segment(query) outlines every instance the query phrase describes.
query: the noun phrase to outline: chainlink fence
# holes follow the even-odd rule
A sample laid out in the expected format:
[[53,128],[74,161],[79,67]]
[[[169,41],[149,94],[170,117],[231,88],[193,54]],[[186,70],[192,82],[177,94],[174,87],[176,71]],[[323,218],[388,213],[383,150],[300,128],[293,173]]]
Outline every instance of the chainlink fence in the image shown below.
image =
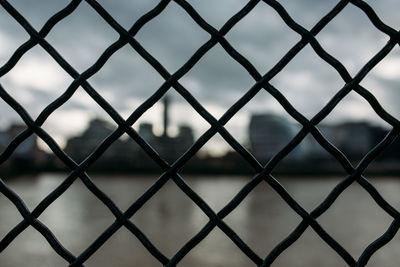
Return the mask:
[[[4,251],[27,227],[31,226],[44,236],[56,253],[67,261],[70,266],[82,266],[120,227],[126,227],[163,266],[175,266],[216,227],[222,230],[256,266],[269,266],[286,249],[299,239],[309,226],[350,266],[364,266],[375,252],[390,241],[396,234],[400,226],[400,212],[389,204],[363,175],[369,164],[394,141],[399,134],[400,126],[399,121],[386,111],[372,94],[365,88],[359,84],[368,74],[400,41],[400,33],[382,22],[369,5],[362,0],[342,0],[309,31],[294,21],[279,2],[274,0],[251,0],[218,30],[205,21],[186,0],[173,0],[211,37],[172,75],[134,38],[143,26],[165,10],[172,0],[161,0],[154,8],[137,20],[129,30],[124,29],[96,0],[85,0],[121,37],[105,50],[95,63],[84,72],[79,73],[46,41],[46,37],[57,23],[73,13],[82,1],[73,0],[63,9],[51,17],[39,31],[33,28],[25,18],[7,0],[0,0],[1,5],[25,30],[31,38],[16,49],[14,53],[0,69],[0,77],[8,73],[29,50],[37,45],[43,48],[73,79],[66,91],[44,109],[34,121],[27,112],[7,91],[13,88],[4,88],[0,84],[0,97],[19,114],[28,128],[14,139],[0,156],[0,164],[6,162],[21,143],[34,133],[45,142],[55,154],[71,171],[66,179],[31,211],[26,207],[21,198],[0,179],[0,190],[15,206],[23,217],[22,221],[13,228],[0,242],[0,252]],[[251,165],[257,173],[221,211],[215,211],[187,185],[179,174],[179,170],[198,152],[200,148],[218,132],[241,157]],[[133,215],[167,183],[171,179],[209,218],[208,223],[171,258],[166,257],[130,219]],[[98,188],[85,171],[124,133],[128,134],[152,159],[164,172],[126,211],[120,210],[112,200]],[[279,183],[271,174],[277,164],[301,142],[309,132],[340,164],[348,174],[312,212],[308,213]],[[268,183],[281,197],[302,219],[301,223],[267,255],[258,255],[222,220],[237,207],[256,186],[263,182]],[[279,102],[289,115],[301,124],[302,128],[292,140],[263,167],[250,153],[231,136],[224,126],[237,112],[261,90],[265,90]],[[88,247],[79,255],[74,255],[64,248],[48,228],[37,218],[60,196],[67,190],[76,179],[80,179],[84,184],[115,216],[115,221]],[[176,90],[211,126],[182,156],[171,165],[164,161],[150,145],[131,127],[149,108],[163,97],[170,90]],[[71,98],[80,85],[113,119],[118,125],[117,129],[111,134],[83,161],[79,163],[73,161],[41,127],[48,117]],[[316,219],[329,209],[342,192],[353,183],[357,183],[364,188],[381,208],[393,218],[393,222],[383,235],[370,244],[357,260],[352,256],[327,232],[321,226]],[[125,45],[129,45],[165,79],[164,83],[125,120],[87,81],[91,76],[98,72],[111,56]],[[254,85],[217,120],[196,99],[179,81],[215,44],[220,44],[226,52],[248,72],[254,80]],[[391,130],[382,141],[366,154],[357,166],[353,166],[347,158],[321,134],[316,127],[352,90],[367,100],[378,116],[392,126]],[[296,110],[280,91],[268,82],[276,75],[309,43],[316,54],[339,73],[345,84],[310,121]],[[289,27],[301,36],[301,40],[297,43],[265,74],[260,74],[250,61],[233,48],[224,36],[260,2],[275,10]],[[353,5],[363,11],[375,27],[390,38],[386,45],[364,65],[354,77],[349,74],[344,65],[324,50],[315,37],[326,25],[349,5]]]

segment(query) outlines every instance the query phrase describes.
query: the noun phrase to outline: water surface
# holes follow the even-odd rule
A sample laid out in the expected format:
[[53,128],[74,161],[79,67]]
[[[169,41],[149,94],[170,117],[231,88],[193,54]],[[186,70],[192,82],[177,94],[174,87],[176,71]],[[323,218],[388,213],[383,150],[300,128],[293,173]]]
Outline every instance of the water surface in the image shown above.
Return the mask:
[[[158,249],[168,257],[172,257],[180,248],[207,224],[209,218],[170,180],[166,185],[133,216],[131,221],[142,230]],[[301,222],[301,218],[265,182],[254,189],[234,211],[223,219],[262,259]],[[82,253],[115,219],[112,214],[78,179],[69,189],[46,210],[39,218],[65,247],[75,255]],[[392,220],[373,200],[361,186],[354,184],[348,188],[318,220],[322,227],[344,247],[354,258],[358,258],[367,246],[386,231]],[[162,266],[126,228],[122,228],[108,240],[84,265],[91,267]],[[0,267],[11,267],[30,266],[50,267],[68,266],[67,262],[56,254],[44,238],[30,226],[10,244],[0,255]],[[178,266],[203,267],[226,266],[255,266],[237,246],[219,229],[215,228],[202,242],[186,255]],[[273,266],[347,266],[343,260],[309,227],[298,240],[276,259]],[[252,177],[212,176],[184,177],[186,183],[210,205],[216,212],[223,208]],[[155,182],[157,176],[93,176],[93,181],[124,211],[148,188]],[[279,181],[298,202],[309,212],[316,207],[342,178],[278,178]],[[48,194],[62,182],[66,175],[58,174],[46,174],[35,177],[24,176],[6,182],[20,196],[31,211]],[[400,237],[398,233],[391,242],[373,255],[367,266],[399,266]],[[23,219],[11,202],[0,194],[0,239]],[[390,204],[399,210],[400,206],[400,180],[394,178],[375,178],[371,181]]]

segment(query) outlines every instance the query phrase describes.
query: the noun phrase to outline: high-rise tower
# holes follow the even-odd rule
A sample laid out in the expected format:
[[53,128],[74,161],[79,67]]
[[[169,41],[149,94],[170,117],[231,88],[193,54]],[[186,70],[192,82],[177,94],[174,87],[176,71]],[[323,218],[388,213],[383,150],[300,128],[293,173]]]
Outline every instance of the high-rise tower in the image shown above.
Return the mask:
[[170,101],[168,96],[166,94],[163,99],[164,110],[163,113],[163,136],[165,137],[169,136],[168,135],[167,129],[168,131],[169,118],[168,114],[169,104]]

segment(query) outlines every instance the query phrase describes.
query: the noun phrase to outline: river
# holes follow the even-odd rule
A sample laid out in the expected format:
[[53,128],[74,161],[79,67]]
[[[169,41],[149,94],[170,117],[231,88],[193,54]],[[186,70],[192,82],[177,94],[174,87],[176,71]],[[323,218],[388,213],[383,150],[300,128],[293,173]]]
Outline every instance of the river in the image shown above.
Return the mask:
[[[208,222],[208,217],[170,180],[166,185],[133,216],[131,221],[142,230],[158,249],[171,258],[176,252]],[[254,189],[236,209],[223,220],[259,255],[263,258],[301,222],[301,218],[267,185],[263,183]],[[78,180],[40,216],[39,220],[47,226],[64,246],[76,256],[83,252],[114,220],[113,214]],[[336,201],[329,210],[317,219],[320,225],[346,249],[354,258],[358,258],[364,249],[388,228],[392,220],[373,200],[363,188],[357,184],[352,184]],[[0,267],[49,267],[68,266],[67,262],[56,254],[44,238],[30,226],[10,244],[0,255]],[[85,262],[85,266],[96,267],[161,266],[131,233],[126,228],[121,228],[90,258]],[[207,267],[230,266],[230,267],[255,266],[220,229],[216,228],[201,243],[185,256],[178,266]],[[276,259],[273,266],[346,266],[345,262],[309,227],[299,239]],[[214,210],[219,212],[252,177],[210,176],[184,177],[184,179]],[[113,199],[121,210],[125,210],[156,180],[156,176],[127,177],[123,176],[97,176],[92,177],[97,186]],[[339,178],[280,178],[279,181],[298,202],[309,212],[319,204],[340,180]],[[8,186],[20,195],[29,209],[33,210],[42,199],[61,183],[65,176],[61,174],[42,174],[34,177],[24,176],[7,181]],[[373,255],[367,266],[399,267],[400,237],[398,233],[391,242]],[[0,193],[0,239],[23,219],[11,202]],[[393,177],[371,179],[373,184],[389,203],[399,210],[400,206],[400,180]]]

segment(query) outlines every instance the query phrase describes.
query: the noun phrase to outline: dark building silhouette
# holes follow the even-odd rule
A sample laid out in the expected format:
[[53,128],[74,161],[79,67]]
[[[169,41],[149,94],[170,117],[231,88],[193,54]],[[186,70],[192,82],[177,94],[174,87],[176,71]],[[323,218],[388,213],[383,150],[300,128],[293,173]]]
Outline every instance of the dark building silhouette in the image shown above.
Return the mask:
[[[146,122],[139,125],[138,133],[161,157],[171,163],[184,153],[194,142],[194,135],[191,127],[186,125],[180,125],[178,135],[173,137],[168,135],[169,119],[169,98],[164,98],[163,102],[164,106],[163,115],[163,133],[160,137],[154,133],[152,124]],[[97,161],[97,165],[104,164],[98,167],[108,167],[127,169],[144,168],[145,165],[151,165],[151,160],[145,154],[145,153],[131,137],[124,139],[119,139],[110,146]],[[94,119],[89,124],[87,128],[80,136],[74,137],[68,140],[65,150],[71,157],[78,161],[84,160],[107,136],[111,134],[115,127],[109,123],[101,119]]]
[[[286,118],[273,114],[252,114],[248,130],[251,152],[261,163],[265,163],[285,147],[299,130],[300,126],[289,122]],[[358,161],[385,137],[389,130],[361,121],[354,121],[328,125],[323,123],[317,127],[325,138],[339,149],[352,161]],[[186,152],[194,142],[193,129],[187,125],[178,125],[178,135],[173,136],[169,135],[168,131],[170,120],[169,115],[170,101],[167,97],[163,99],[164,108],[161,115],[163,119],[163,130],[161,135],[155,135],[152,123],[144,122],[139,125],[138,134],[167,162],[172,163]],[[154,163],[137,143],[129,135],[114,142],[98,159],[94,165],[98,170],[127,171],[135,171],[160,170],[158,166]],[[335,160],[309,133],[301,143],[278,164],[278,171],[290,171],[294,173],[304,171],[313,171],[335,170]],[[72,158],[79,162],[83,160],[108,136],[114,131],[116,127],[101,119],[94,119],[89,124],[86,130],[79,136],[69,139],[65,150]],[[195,157],[184,168],[189,171],[200,172],[210,172],[214,171],[238,173],[247,170],[240,156],[233,152],[221,157]],[[393,169],[397,169],[400,156],[400,142],[396,141],[381,157],[376,160]],[[32,138],[25,149],[22,145],[19,152],[21,156],[28,156],[28,150],[33,148],[32,144],[37,142]],[[11,134],[6,135],[3,131],[0,135],[0,145],[9,143]],[[22,130],[11,127],[9,132],[18,132]]]
[[360,122],[348,122],[342,123],[332,126],[335,133],[334,140],[331,140],[333,144],[337,146],[342,152],[352,160],[356,160],[360,159],[372,149],[376,142],[373,137],[373,131],[370,124],[361,120]]
[[[264,163],[273,157],[277,153],[284,148],[295,134],[294,127],[283,117],[273,114],[264,113],[266,114],[253,114],[251,117],[249,127],[249,138],[252,154],[259,160]],[[298,149],[289,157],[295,158],[298,153]]]
[[[318,125],[317,127],[321,132],[325,138],[341,151],[350,161],[358,161],[364,156],[385,137],[389,130],[379,126],[373,125],[369,122],[365,121],[350,121],[329,125]],[[331,155],[328,154],[322,146],[309,135],[306,139],[307,143],[307,146],[305,150],[305,155],[309,160],[320,159],[333,159]],[[391,146],[376,160],[400,159],[400,146],[398,140],[391,144]]]
[[168,96],[166,94],[163,99],[164,108],[163,113],[163,136],[166,137],[168,136],[168,132],[169,118],[169,113],[168,115],[169,109],[169,101],[170,101]]
[[[38,147],[37,136],[33,134],[30,136],[19,145],[12,154],[9,160],[2,164],[2,166],[15,168],[19,169],[21,171],[26,168],[30,169],[44,164],[47,159],[45,152]],[[0,152],[3,152],[13,139],[22,132],[28,128],[24,125],[20,124],[11,124],[7,130],[0,132]]]
[[[349,160],[354,161],[358,161],[383,139],[388,132],[388,130],[365,121],[350,121],[334,124],[320,124],[317,127],[326,139],[344,153]],[[250,148],[254,156],[263,163],[267,161],[283,148],[294,136],[299,126],[294,125],[284,118],[277,115],[265,113],[266,114],[252,114],[249,126],[249,134]],[[304,139],[285,159],[291,161],[295,160],[301,162],[308,163],[334,160],[333,156],[328,153],[314,138],[310,133]],[[400,141],[397,140],[376,160],[381,161],[395,161],[400,159]]]
[[[86,130],[79,136],[73,137],[68,140],[65,150],[73,159],[80,162],[86,158],[108,135],[112,133],[113,129],[112,125],[105,121],[97,118],[91,121],[88,126]],[[109,154],[114,154],[112,150],[116,148],[109,148],[104,154],[101,160],[109,160]],[[118,141],[114,144],[118,146]]]
[[178,130],[178,135],[173,137],[168,134],[169,122],[169,114],[170,100],[166,95],[163,100],[164,107],[163,112],[163,134],[160,136],[155,135],[153,131],[153,125],[149,123],[144,123],[140,124],[139,129],[139,135],[145,140],[158,152],[161,157],[169,162],[173,162],[185,152],[194,142],[194,138],[193,131],[191,127],[187,125],[179,125]]

